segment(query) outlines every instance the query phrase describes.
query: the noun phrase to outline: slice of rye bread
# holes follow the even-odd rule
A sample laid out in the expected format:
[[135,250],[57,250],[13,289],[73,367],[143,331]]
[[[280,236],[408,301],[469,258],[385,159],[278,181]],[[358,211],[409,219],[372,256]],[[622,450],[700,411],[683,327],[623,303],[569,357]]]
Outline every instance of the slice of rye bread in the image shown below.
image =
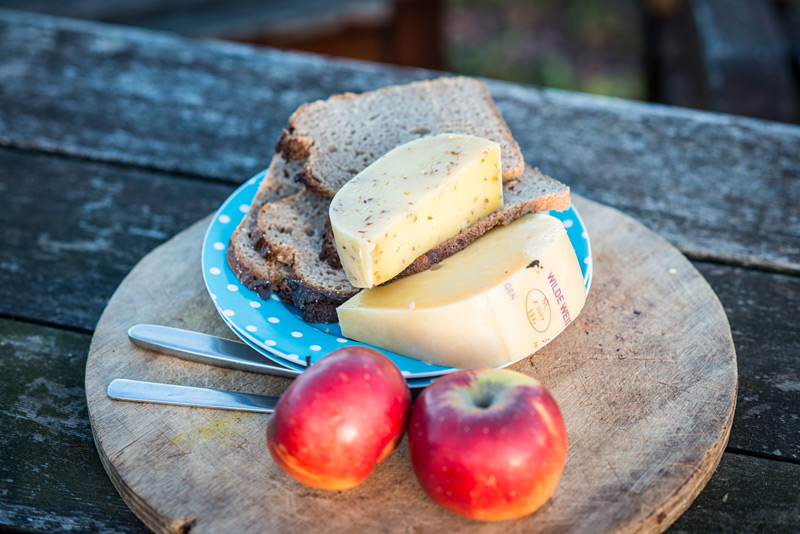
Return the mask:
[[[282,294],[289,293],[296,306],[302,310],[304,319],[313,322],[332,322],[337,320],[335,308],[360,290],[349,283],[339,263],[328,221],[329,198],[306,191],[263,206],[258,216],[257,231],[262,234],[259,241],[267,259],[289,269],[283,280],[275,282]],[[570,206],[569,187],[543,174],[527,165],[521,177],[504,184],[504,206],[478,221],[462,232],[419,257],[394,279],[421,272],[461,250],[498,224],[506,224],[527,213],[550,210],[563,211]]]
[[[304,187],[293,179],[302,164],[294,162],[287,162],[277,154],[272,160],[263,178],[248,210],[232,235],[227,248],[227,262],[238,278],[246,287],[257,292],[261,298],[267,299],[275,286],[275,282],[282,280],[290,273],[284,265],[267,260],[251,246],[259,212],[264,205],[297,193]],[[284,298],[290,295],[283,294]]]
[[325,236],[325,223],[328,217],[328,209],[331,199],[306,190],[292,196],[264,205],[259,212],[257,226],[262,235],[258,242],[257,250],[264,254],[264,260],[280,266],[274,271],[284,273],[283,277],[275,282],[275,290],[285,299],[289,299],[302,311],[304,320],[310,322],[337,322],[336,307],[358,292],[350,283],[341,268],[333,268],[318,258]]
[[519,178],[524,167],[522,154],[508,127],[495,105],[485,84],[479,80],[463,77],[447,77],[385,88],[361,94],[347,93],[302,105],[292,115],[275,148],[287,161],[306,161],[297,178],[310,189],[322,195],[332,197],[351,178],[389,150],[421,136],[451,132],[474,135],[496,141],[501,147],[503,181]]

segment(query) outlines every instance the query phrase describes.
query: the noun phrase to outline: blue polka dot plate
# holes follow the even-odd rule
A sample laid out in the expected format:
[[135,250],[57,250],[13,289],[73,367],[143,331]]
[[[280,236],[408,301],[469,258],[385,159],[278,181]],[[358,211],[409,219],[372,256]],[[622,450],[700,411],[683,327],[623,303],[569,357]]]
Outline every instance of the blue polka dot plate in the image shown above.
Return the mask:
[[[313,363],[335,349],[345,346],[365,344],[344,338],[337,323],[309,323],[302,320],[299,311],[293,306],[284,302],[274,293],[266,300],[261,299],[256,292],[248,289],[240,282],[227,264],[226,251],[230,237],[249,207],[266,171],[262,171],[239,187],[221,206],[211,221],[203,242],[202,253],[202,267],[205,283],[217,310],[225,321],[241,339],[273,361],[298,369],[307,367],[306,356]],[[588,293],[592,276],[591,250],[587,231],[577,210],[572,205],[567,211],[549,213],[563,222],[580,263],[585,285]],[[435,377],[454,371],[453,368],[434,365],[378,348],[398,366],[411,385],[425,385]]]

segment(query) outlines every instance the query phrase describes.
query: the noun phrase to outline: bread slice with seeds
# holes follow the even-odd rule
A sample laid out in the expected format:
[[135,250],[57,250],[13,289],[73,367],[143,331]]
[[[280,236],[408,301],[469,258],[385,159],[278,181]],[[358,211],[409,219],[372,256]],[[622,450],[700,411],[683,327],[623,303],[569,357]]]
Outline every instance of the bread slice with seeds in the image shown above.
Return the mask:
[[333,197],[340,187],[378,158],[395,147],[425,135],[451,132],[475,135],[497,142],[501,147],[503,182],[517,178],[522,174],[524,166],[522,154],[507,125],[495,105],[485,84],[479,80],[463,77],[448,77],[389,87],[361,94],[346,93],[303,105],[290,117],[288,127],[283,132],[276,149],[287,161],[306,161],[297,178],[310,189],[322,195]]
[[280,280],[275,280],[274,287],[283,297],[291,300],[303,313],[303,319],[309,322],[333,322],[337,320],[336,307],[357,293],[358,289],[352,286],[341,268],[335,268],[320,260],[320,253],[325,235],[325,223],[328,217],[328,208],[331,199],[306,190],[292,196],[264,205],[259,212],[257,225],[262,237],[256,240],[256,250],[264,255],[265,261],[273,262],[284,275]]
[[275,282],[284,279],[289,272],[283,265],[266,259],[252,247],[253,237],[259,213],[263,205],[297,193],[304,187],[293,180],[301,164],[296,162],[287,162],[276,154],[264,175],[254,198],[248,210],[232,235],[227,248],[227,262],[238,278],[246,287],[257,292],[261,298],[266,299],[275,287]]

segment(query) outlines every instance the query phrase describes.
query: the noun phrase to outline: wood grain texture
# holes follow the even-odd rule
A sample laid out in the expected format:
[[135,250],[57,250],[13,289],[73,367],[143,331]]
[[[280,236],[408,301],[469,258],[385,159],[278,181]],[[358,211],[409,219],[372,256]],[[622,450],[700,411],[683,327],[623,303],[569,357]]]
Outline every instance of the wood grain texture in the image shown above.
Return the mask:
[[[105,387],[115,377],[141,378],[280,395],[289,381],[209,368],[138,350],[127,342],[124,331],[132,324],[143,321],[185,326],[218,334],[227,332],[204,291],[197,259],[205,220],[149,254],[122,283],[97,325],[86,367],[86,389],[90,418],[101,458],[115,485],[142,520],[157,531],[174,532],[190,525],[193,531],[380,531],[539,532],[630,531],[658,532],[664,530],[686,509],[714,471],[728,437],[735,402],[736,360],[724,312],[708,285],[679,252],[632,220],[611,209],[578,198],[578,205],[592,232],[595,276],[587,307],[572,327],[533,358],[514,365],[517,370],[539,377],[560,403],[569,432],[570,450],[564,475],[552,499],[538,513],[514,522],[490,524],[472,522],[441,510],[422,493],[412,474],[405,445],[375,470],[365,484],[346,492],[325,492],[303,487],[285,476],[272,462],[263,443],[267,416],[109,401]],[[141,299],[143,292],[161,298]]]
[[0,531],[5,526],[40,532],[63,530],[105,533],[141,533],[147,530],[124,504],[103,471],[94,444],[87,411],[83,386],[85,363],[91,336],[0,319],[0,375],[5,379],[0,391],[0,449],[2,456],[0,463]]
[[[772,534],[800,532],[800,465],[727,453],[723,457],[714,476],[689,510],[676,521],[669,530],[670,534],[722,532],[768,532]],[[754,506],[749,502],[755,498],[763,505]]]
[[502,88],[492,85],[492,92],[528,162],[571,186],[574,191],[622,210],[648,226],[693,259],[716,261],[800,273],[800,218],[796,209],[800,201],[800,127],[716,114],[554,91],[533,91],[509,85]]
[[800,353],[800,278],[721,265],[695,262],[696,266],[718,295],[728,317],[736,349],[739,372],[739,391],[729,449],[752,452],[778,459],[800,462],[800,369],[797,364]]
[[[208,41],[193,41],[166,34],[0,10],[0,144],[54,152],[239,183],[264,167],[291,112],[302,103],[346,91],[363,91],[437,75],[429,71],[403,69]],[[795,208],[800,202],[800,127],[674,108],[522,86],[492,81],[489,88],[529,163],[572,186],[574,191],[632,214],[694,259],[709,259],[800,273],[800,219]],[[736,206],[737,218],[732,222],[730,205]]]
[[91,331],[115,288],[135,263],[150,250],[194,221],[218,207],[233,188],[227,185],[167,176],[143,170],[0,148],[0,165],[4,169],[0,185],[0,240],[2,252],[0,259],[0,314]]
[[424,77],[424,70],[397,69],[355,61],[334,61],[321,57],[207,40],[190,40],[170,34],[0,9],[0,66],[0,143],[212,178],[238,184],[268,165],[276,142],[291,113],[303,102],[328,97],[332,91],[362,90]]

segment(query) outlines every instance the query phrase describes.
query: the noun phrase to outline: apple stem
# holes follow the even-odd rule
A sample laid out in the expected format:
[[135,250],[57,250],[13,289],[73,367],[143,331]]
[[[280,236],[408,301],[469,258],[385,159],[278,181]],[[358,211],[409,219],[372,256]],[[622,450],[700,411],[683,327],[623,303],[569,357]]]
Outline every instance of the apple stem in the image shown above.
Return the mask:
[[306,366],[309,367],[311,366],[311,357],[310,355],[306,355],[305,358],[306,362]]

